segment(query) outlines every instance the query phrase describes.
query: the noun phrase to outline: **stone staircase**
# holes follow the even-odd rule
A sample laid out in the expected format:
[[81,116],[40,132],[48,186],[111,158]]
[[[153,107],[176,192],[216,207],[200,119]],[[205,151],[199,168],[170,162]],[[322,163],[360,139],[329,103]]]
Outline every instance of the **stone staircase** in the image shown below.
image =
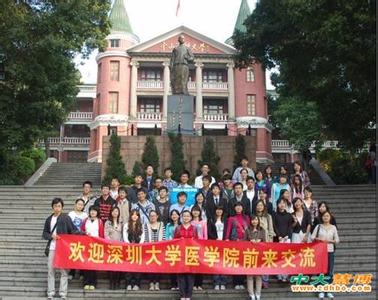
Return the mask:
[[47,170],[38,180],[35,185],[79,185],[86,180],[92,181],[93,185],[100,185],[101,181],[101,164],[97,163],[53,163]]
[[[65,213],[72,209],[74,200],[80,191],[80,186],[39,186],[30,187],[14,186],[0,186],[0,299],[45,299],[47,266],[43,252],[46,242],[41,237],[44,221],[50,212],[50,204],[53,197],[60,196],[65,200]],[[318,201],[326,200],[330,204],[338,223],[341,241],[337,248],[335,272],[348,273],[373,273],[375,281],[376,269],[376,215],[375,186],[360,185],[358,186],[338,186],[334,187],[314,186],[314,198]],[[82,284],[77,278],[69,282],[69,299],[119,299],[123,298],[136,299],[178,299],[178,292],[167,290],[168,280],[162,275],[161,291],[147,291],[147,280],[142,280],[142,290],[135,292],[116,291],[108,290],[107,273],[100,273],[98,288],[92,292],[83,293]],[[211,283],[211,277],[205,277],[204,291],[195,291],[193,299],[231,299],[236,300],[247,299],[247,292],[232,289],[229,283],[227,291],[213,291]],[[269,290],[263,290],[263,299],[287,300],[292,299],[317,299],[315,294],[294,294],[289,291],[289,286],[277,283],[273,277]],[[339,294],[334,297],[341,299],[359,299],[368,300],[377,298],[372,294]]]

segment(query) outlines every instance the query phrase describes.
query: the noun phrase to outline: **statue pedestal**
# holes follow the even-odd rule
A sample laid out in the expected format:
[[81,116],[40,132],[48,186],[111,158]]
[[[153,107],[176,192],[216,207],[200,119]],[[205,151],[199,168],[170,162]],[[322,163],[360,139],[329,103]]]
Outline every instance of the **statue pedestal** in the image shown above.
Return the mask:
[[180,124],[181,134],[184,135],[194,135],[193,126],[193,118],[194,96],[188,95],[172,95],[168,97],[167,122],[167,132],[179,133],[178,132]]

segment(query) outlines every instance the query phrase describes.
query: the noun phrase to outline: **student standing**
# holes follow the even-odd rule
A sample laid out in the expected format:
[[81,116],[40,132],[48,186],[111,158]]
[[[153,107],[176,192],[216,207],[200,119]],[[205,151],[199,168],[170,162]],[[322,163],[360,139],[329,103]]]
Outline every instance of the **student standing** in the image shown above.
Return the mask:
[[89,207],[91,207],[94,203],[97,198],[96,196],[92,194],[92,186],[93,186],[91,181],[84,181],[82,185],[83,189],[82,194],[77,197],[78,200],[80,198],[84,200],[84,212],[88,214],[89,212]]
[[271,201],[273,206],[273,210],[276,211],[277,207],[276,203],[280,197],[281,191],[283,190],[287,190],[289,193],[289,198],[290,196],[291,189],[290,186],[287,182],[287,176],[281,174],[279,178],[279,182],[277,182],[272,185],[271,196]]
[[227,202],[232,198],[234,197],[234,193],[233,186],[232,178],[230,174],[226,174],[222,177],[223,187],[222,193],[224,197],[225,199],[226,197]]
[[304,198],[303,202],[306,210],[307,209],[310,212],[312,225],[314,223],[315,219],[316,218],[317,218],[319,213],[318,209],[318,205],[317,201],[312,198],[313,193],[311,188],[309,187],[305,187],[304,190]]
[[101,187],[101,191],[102,195],[95,201],[94,206],[98,207],[99,209],[99,217],[104,224],[108,219],[109,218],[111,209],[115,206],[116,206],[116,202],[110,195],[110,190],[109,185],[105,184],[104,183]]
[[[327,243],[328,259],[328,275],[332,280],[333,276],[334,266],[334,262],[335,244],[340,243],[337,227],[331,224],[331,219],[332,217],[330,213],[326,211],[321,215],[321,219],[322,223],[318,225],[314,230],[311,238],[315,241],[322,241]],[[328,299],[332,299],[335,297],[331,293],[327,293],[326,296]],[[324,299],[325,294],[320,292],[319,297],[320,299]]]
[[[74,211],[69,212],[68,216],[70,217],[77,230],[80,231],[82,222],[89,216],[83,211],[84,207],[84,200],[80,198],[75,201]],[[76,270],[74,269],[69,272],[68,280],[72,280],[75,276]],[[80,274],[82,274],[82,271],[80,271]]]
[[[273,226],[273,222],[272,217],[267,211],[267,207],[264,202],[264,201],[259,200],[256,204],[256,215],[259,219],[260,225],[264,230],[265,235],[265,241],[268,242],[273,242],[273,239],[275,235]],[[264,288],[268,288],[269,284],[269,275],[263,275],[262,278]]]
[[310,242],[311,221],[311,216],[309,212],[305,209],[301,198],[294,198],[293,201],[294,212],[293,215],[294,223],[293,227],[292,242],[295,243],[305,243]]
[[[165,236],[164,229],[164,223],[158,221],[158,215],[156,211],[152,209],[149,213],[149,223],[144,224],[145,239],[145,243],[149,243],[163,241]],[[152,274],[152,273],[148,275],[150,279],[149,286],[149,290],[160,290],[160,285],[159,287],[160,279],[160,275],[158,274]]]
[[149,223],[149,215],[150,211],[155,210],[155,206],[153,203],[146,199],[146,194],[145,190],[141,189],[139,189],[137,194],[138,202],[133,204],[131,208],[140,211],[141,221],[143,225]]
[[112,178],[110,188],[110,193],[109,191],[110,196],[114,199],[117,199],[118,197],[118,192],[120,185],[119,179],[115,177],[116,178]]
[[[83,222],[81,229],[81,231],[90,236],[95,237],[99,237],[104,238],[104,230],[103,223],[99,217],[100,214],[98,206],[93,206],[89,208],[89,217],[85,220]],[[97,283],[97,272],[94,270],[85,270],[84,273],[84,290],[95,290]]]
[[[123,226],[120,217],[120,211],[119,207],[113,207],[111,211],[111,215],[110,219],[106,221],[104,231],[105,239],[121,242],[122,240],[122,234]],[[120,272],[110,271],[110,289],[112,290],[119,289],[122,272]]]
[[255,177],[255,175],[252,169],[248,167],[249,162],[247,157],[243,157],[241,160],[241,165],[237,168],[235,170],[233,174],[232,179],[235,182],[240,182],[242,181],[241,176],[241,171],[242,169],[246,169],[247,171],[247,176]]
[[[246,231],[246,240],[255,243],[265,242],[266,234],[264,230],[260,225],[260,218],[254,215],[252,215],[250,220],[250,224]],[[256,275],[247,275],[247,287],[249,295],[251,300],[261,300],[262,280],[262,276]],[[256,288],[254,288],[254,283],[256,284]]]
[[[194,226],[191,223],[191,215],[190,211],[186,210],[182,212],[182,224],[177,227],[175,231],[174,238],[192,238],[190,239],[198,238],[198,236]],[[194,275],[190,273],[185,273],[178,275],[178,282],[180,294],[180,300],[191,300],[192,296],[194,281]]]
[[[286,211],[287,202],[282,198],[277,201],[277,212],[273,216],[273,223],[274,227],[275,235],[274,241],[281,243],[290,243],[292,236],[292,230],[294,223],[294,219],[292,215]],[[281,274],[277,276],[279,281],[287,282],[289,276]]]
[[201,175],[200,175],[195,178],[195,182],[194,187],[200,189],[203,187],[203,177],[205,176],[209,176],[209,186],[216,182],[214,178],[215,177],[213,177],[209,175],[210,171],[209,165],[205,164],[203,164],[201,168]]
[[[213,184],[211,188],[212,192],[210,196],[206,199],[205,206],[205,210],[207,215],[205,220],[212,219],[215,217],[215,210],[217,206],[221,206],[225,209],[227,209],[228,203],[227,199],[224,196],[221,192],[221,190],[218,184]],[[226,215],[226,213],[223,214]]]
[[154,179],[154,169],[152,165],[147,165],[145,172],[146,176],[143,182],[143,186],[148,190],[148,192],[152,191],[153,187]]
[[[195,195],[195,201],[194,205],[190,207],[190,211],[194,206],[198,206],[200,208],[201,212],[201,216],[202,220],[206,222],[207,220],[207,208],[205,204],[205,198],[203,194],[201,192],[197,192]],[[213,185],[217,185],[216,183]],[[209,196],[211,197],[211,193]]]
[[299,175],[301,177],[303,184],[304,187],[310,186],[311,184],[310,179],[306,171],[303,170],[302,164],[299,161],[295,161],[297,162],[294,162],[293,167],[294,174],[292,174],[292,179],[295,175]]
[[[234,241],[245,240],[245,232],[248,226],[250,221],[249,217],[243,213],[243,206],[241,202],[236,202],[234,205],[234,215],[228,218],[227,222],[225,240],[230,240]],[[245,289],[244,282],[245,276],[241,275],[233,276],[233,282],[235,289],[239,290],[240,289]]]
[[116,199],[117,205],[120,211],[120,222],[124,223],[128,221],[129,217],[130,205],[129,201],[127,197],[127,192],[126,188],[121,186],[118,190],[118,198]]
[[251,208],[249,199],[244,195],[243,191],[243,187],[242,183],[238,182],[234,184],[234,198],[230,199],[228,203],[228,215],[232,215],[231,216],[235,215],[235,209],[234,211],[235,205],[236,203],[240,203],[243,207],[243,214],[250,216],[251,214]]
[[[174,233],[176,229],[180,224],[180,212],[175,209],[170,212],[170,219],[167,225],[166,224],[165,235],[165,240],[172,240],[174,237]],[[171,290],[178,290],[177,275],[178,274],[171,274],[170,276],[171,286]]]
[[[202,212],[200,207],[196,206],[195,206],[191,209],[192,219],[191,224],[196,228],[198,239],[203,240],[207,240],[208,238],[207,226],[207,222],[203,220],[202,219]],[[203,279],[203,275],[201,274],[196,274],[195,277],[194,285],[193,289],[196,290],[202,290]]]
[[190,174],[189,171],[185,170],[181,172],[179,180],[177,187],[180,188],[192,188],[192,186],[188,184],[190,178]]
[[[144,243],[145,237],[142,223],[140,214],[138,210],[131,210],[128,222],[123,225],[123,238],[124,242],[128,243],[139,244]],[[127,285],[126,290],[129,291],[133,290],[136,291],[140,289],[140,277],[141,279],[140,273],[131,272],[127,279]]]
[[[55,294],[55,270],[53,262],[54,262],[55,252],[56,240],[58,240],[60,234],[72,234],[79,233],[77,229],[72,222],[71,218],[67,215],[62,213],[64,203],[61,198],[53,198],[51,205],[53,212],[46,220],[44,226],[42,238],[48,241],[45,253],[48,257],[48,263],[47,261],[48,271],[48,278],[47,297],[52,300]],[[66,299],[68,290],[68,270],[60,269],[61,276],[60,279],[59,296],[60,294],[61,299]]]
[[331,212],[328,203],[324,201],[323,201],[318,204],[318,213],[319,211],[318,217],[315,218],[313,223],[313,227],[314,229],[317,225],[322,223],[321,221],[321,217],[325,212],[329,212],[331,215],[331,219],[330,223],[335,226],[337,227],[336,219],[335,218],[333,214]]
[[[215,212],[213,217],[208,219],[208,238],[212,240],[224,240],[224,237],[226,232],[225,227],[226,229],[226,221],[225,212],[223,207],[217,205],[214,209]],[[214,289],[217,290],[225,290],[226,288],[227,280],[226,276],[219,274],[220,275],[215,275],[213,276],[214,284]]]
[[297,198],[297,197],[302,199],[303,201],[304,197],[304,187],[302,181],[302,179],[300,175],[297,174],[293,176],[292,181],[292,187],[291,185],[292,193],[292,199]]
[[172,179],[173,173],[171,168],[165,168],[164,171],[164,175],[163,186],[167,187],[168,191],[171,192],[173,188],[176,188],[177,186],[178,185],[176,181]]
[[186,205],[187,195],[185,192],[182,191],[177,194],[177,203],[171,205],[170,208],[170,213],[172,210],[176,210],[179,211],[181,217],[182,217],[182,213],[184,210],[188,210],[190,209],[189,206]]
[[169,220],[169,211],[170,205],[168,197],[168,188],[164,186],[161,186],[159,190],[159,197],[153,203],[155,206],[156,211],[158,214],[158,220],[162,222],[163,222],[165,226],[168,222]]

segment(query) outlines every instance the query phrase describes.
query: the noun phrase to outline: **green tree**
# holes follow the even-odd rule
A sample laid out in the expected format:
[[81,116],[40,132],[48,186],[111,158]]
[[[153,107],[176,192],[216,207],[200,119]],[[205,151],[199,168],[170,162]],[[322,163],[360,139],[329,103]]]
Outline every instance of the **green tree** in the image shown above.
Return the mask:
[[246,143],[243,135],[240,134],[236,137],[235,142],[235,148],[234,165],[234,169],[235,169],[240,166],[240,165],[242,158],[246,156],[245,151],[246,147]]
[[134,178],[137,175],[143,175],[144,170],[143,169],[143,164],[139,161],[135,161],[134,166],[133,164],[132,175]]
[[158,173],[159,163],[159,156],[157,148],[155,142],[155,138],[151,136],[147,136],[145,145],[144,146],[144,151],[142,157],[142,161],[144,169],[145,167],[146,169],[147,165],[151,165],[154,169],[155,173]]
[[171,163],[171,170],[172,168],[173,177],[175,180],[179,180],[179,176],[181,172],[185,169],[185,166],[186,162],[184,158],[183,145],[182,138],[181,134],[168,133],[168,135],[170,142],[171,158],[172,156]]
[[323,142],[321,121],[317,105],[315,102],[307,102],[294,98],[285,98],[281,97],[277,100],[279,104],[277,108],[274,112],[274,116],[281,134],[283,138],[288,139],[290,143],[294,146],[294,148],[302,153],[310,148],[311,144],[314,142],[319,146]]
[[120,137],[113,133],[110,138],[110,148],[108,156],[106,163],[107,165],[104,178],[103,177],[103,182],[109,184],[114,177],[118,178],[121,184],[125,184],[127,175],[120,151],[121,145],[121,141]]
[[40,138],[44,138],[44,133],[55,129],[65,120],[76,97],[79,78],[73,59],[80,54],[87,58],[91,51],[104,45],[104,38],[109,32],[108,14],[110,7],[110,1],[96,0],[68,1],[54,1],[50,0],[42,1],[19,1],[5,0],[0,2],[0,55],[3,59],[5,78],[0,81],[0,149],[0,178],[8,177],[9,168],[12,162],[8,158],[17,156],[20,151],[31,148]]
[[278,67],[279,71],[272,79],[280,95],[287,97],[295,97],[304,102],[315,102],[321,115],[325,130],[330,137],[337,139],[350,149],[359,149],[374,132],[368,128],[376,123],[374,107],[376,90],[374,73],[376,45],[375,24],[376,1],[340,0],[331,1],[321,0],[300,0],[296,1],[260,0],[254,11],[246,21],[247,33],[236,32],[233,37],[235,46],[239,51],[236,58],[239,67],[247,65],[256,60],[262,62],[264,67],[270,68]]
[[218,168],[218,164],[220,160],[220,158],[215,151],[214,143],[213,139],[209,138],[206,138],[201,154],[201,160],[198,160],[199,169],[198,170],[202,167],[203,164],[207,164],[209,166],[210,170],[210,175],[217,179],[221,178],[220,177],[220,174]]

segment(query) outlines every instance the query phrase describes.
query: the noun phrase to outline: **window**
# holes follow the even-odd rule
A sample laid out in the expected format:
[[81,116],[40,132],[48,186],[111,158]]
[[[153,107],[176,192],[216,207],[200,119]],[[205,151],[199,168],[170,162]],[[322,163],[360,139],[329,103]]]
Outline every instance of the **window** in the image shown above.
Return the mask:
[[246,77],[247,82],[254,82],[255,80],[254,72],[252,68],[248,68],[246,73],[247,79]]
[[215,100],[206,100],[204,103],[204,114],[209,114],[213,115],[218,114],[225,114],[223,101]]
[[139,108],[139,112],[144,113],[160,113],[161,111],[161,100],[159,99],[143,99],[140,101]]
[[113,81],[119,81],[119,77],[120,63],[119,61],[110,61],[110,80]]
[[111,39],[110,42],[110,46],[111,48],[115,48],[119,47],[120,43],[120,40],[118,39]]
[[101,72],[102,64],[100,64],[102,63],[98,64],[98,68],[97,79],[97,83],[100,83],[101,81]]
[[224,71],[222,70],[204,70],[203,73],[203,82],[226,82],[226,76]]
[[109,127],[109,130],[108,135],[114,135],[112,134],[117,135],[117,127]]
[[256,106],[255,95],[247,95],[247,115],[253,116],[256,115]]
[[109,95],[110,96],[109,103],[109,113],[114,113],[112,114],[118,113],[118,92],[110,92]]
[[160,81],[161,79],[162,73],[161,75],[161,70],[157,69],[144,69],[140,70],[140,80],[145,81]]

